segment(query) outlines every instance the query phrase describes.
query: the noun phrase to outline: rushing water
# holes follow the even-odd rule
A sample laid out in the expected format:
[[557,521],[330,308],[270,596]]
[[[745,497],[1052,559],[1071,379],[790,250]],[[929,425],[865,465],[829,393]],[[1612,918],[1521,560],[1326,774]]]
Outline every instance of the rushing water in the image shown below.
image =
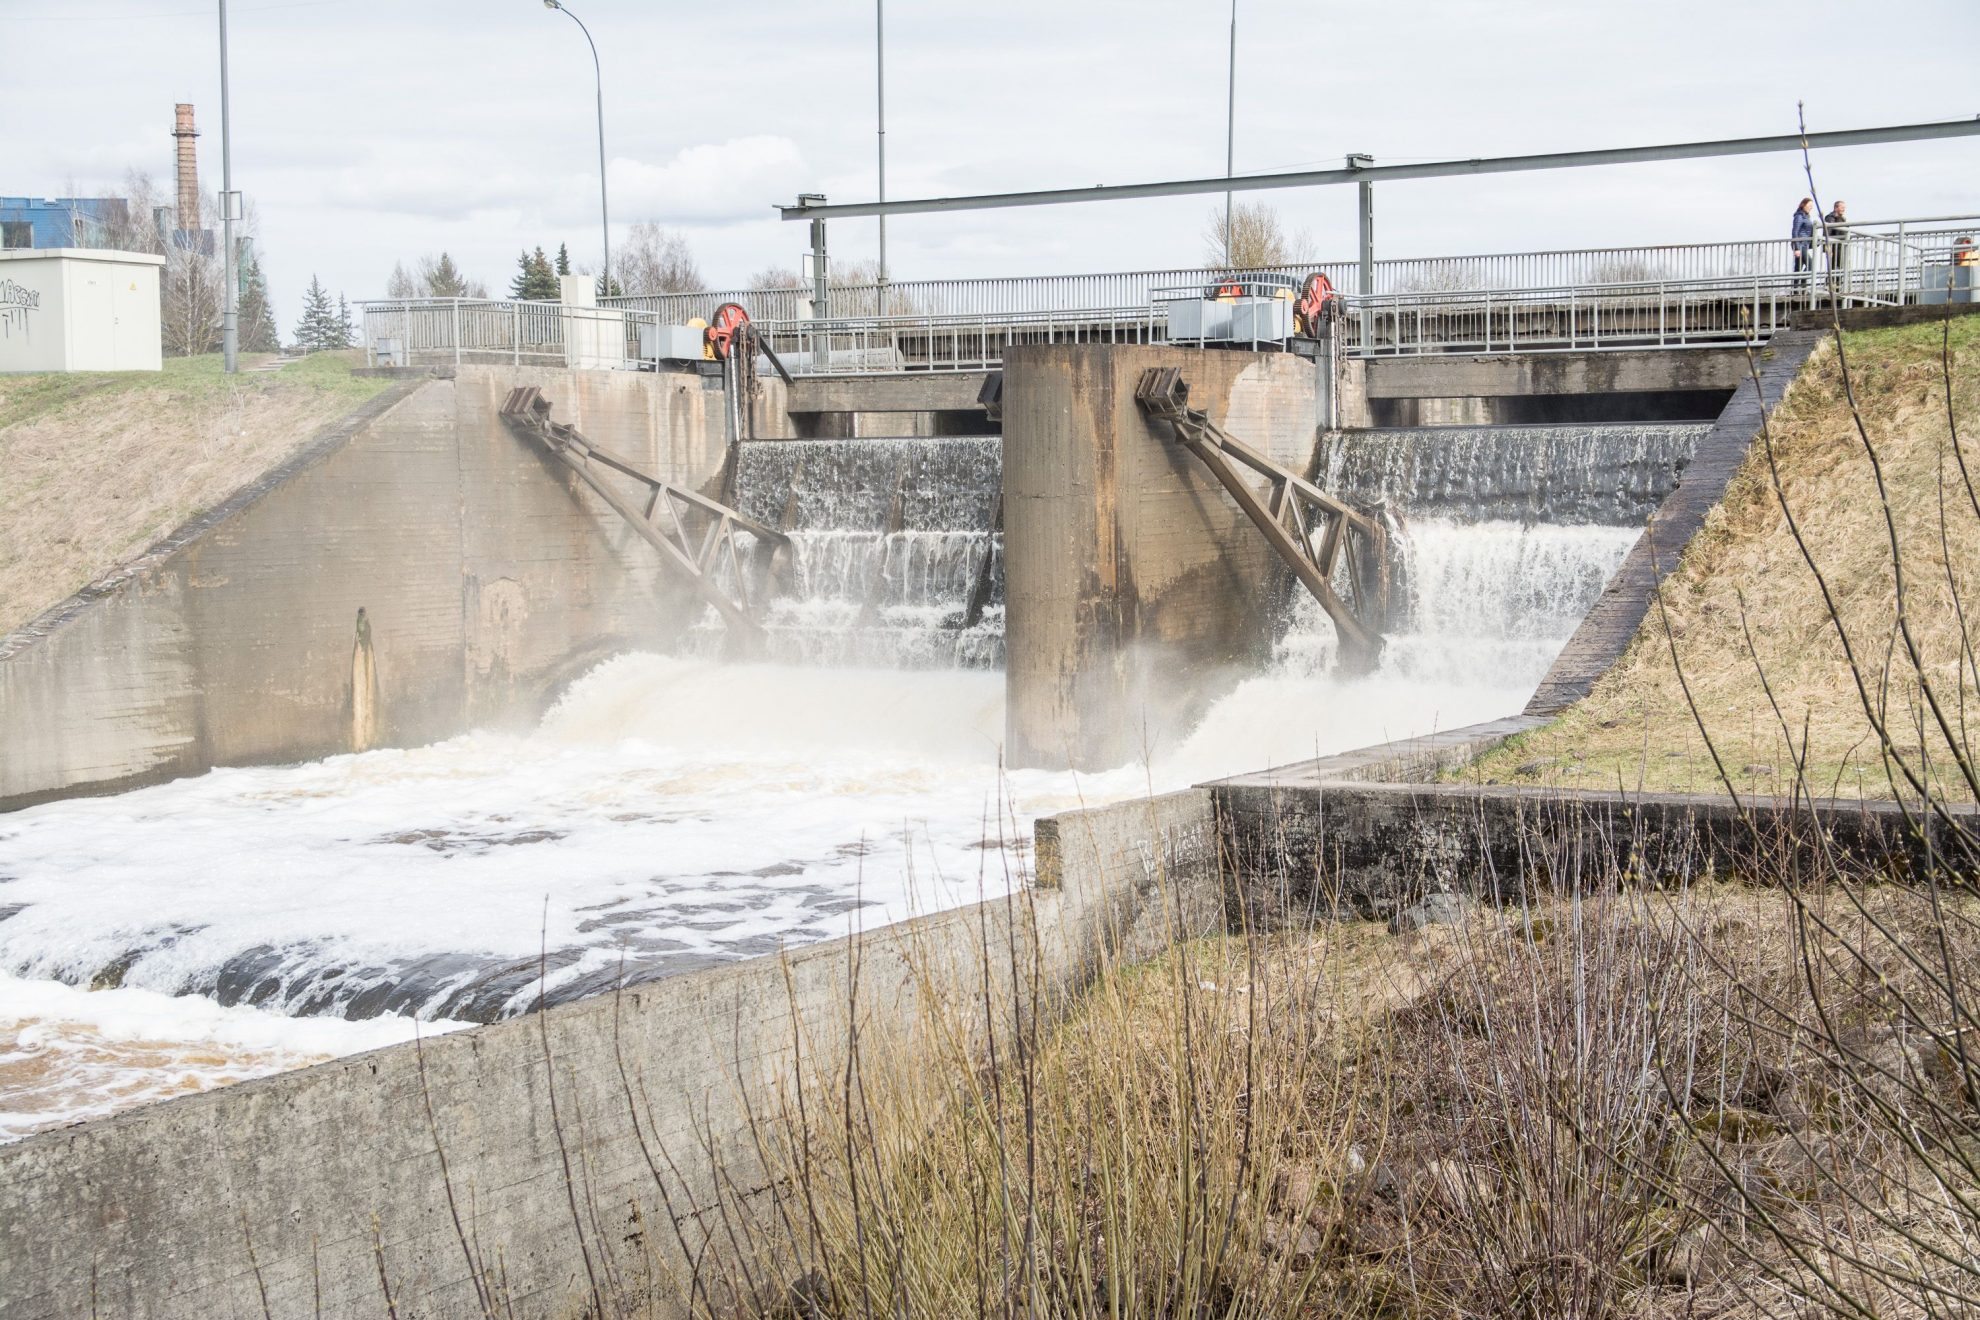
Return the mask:
[[[1273,667],[1230,692],[1186,738],[1149,749],[1148,764],[1091,776],[999,769],[1004,693],[995,441],[785,442],[745,446],[739,498],[793,534],[792,590],[771,614],[772,658],[763,664],[720,663],[707,634],[680,656],[621,656],[589,674],[527,737],[477,733],[425,748],[378,751],[286,767],[229,769],[113,797],[59,802],[0,817],[0,1138],[125,1104],[406,1038],[417,1018],[436,1030],[726,959],[759,954],[1003,892],[1038,815],[1507,714],[1518,708],[1635,537],[1631,527],[1412,520],[1408,569],[1410,610],[1376,674],[1348,681],[1331,675],[1332,627],[1309,601],[1297,606]],[[990,599],[973,629],[956,626],[987,580]]]
[[1333,432],[1323,438],[1319,468],[1324,488],[1361,499],[1384,499],[1414,515],[1483,520],[1639,526],[1674,485],[1710,423],[1637,423],[1534,426],[1457,426]]

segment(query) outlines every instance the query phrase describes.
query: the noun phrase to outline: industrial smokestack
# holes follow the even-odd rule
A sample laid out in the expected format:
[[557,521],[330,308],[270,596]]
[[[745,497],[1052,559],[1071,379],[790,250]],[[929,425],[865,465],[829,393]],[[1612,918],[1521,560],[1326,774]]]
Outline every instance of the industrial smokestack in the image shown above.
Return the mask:
[[176,175],[178,207],[177,228],[184,231],[197,231],[201,228],[200,197],[198,185],[195,140],[198,135],[194,122],[193,104],[177,103],[174,133],[176,141]]

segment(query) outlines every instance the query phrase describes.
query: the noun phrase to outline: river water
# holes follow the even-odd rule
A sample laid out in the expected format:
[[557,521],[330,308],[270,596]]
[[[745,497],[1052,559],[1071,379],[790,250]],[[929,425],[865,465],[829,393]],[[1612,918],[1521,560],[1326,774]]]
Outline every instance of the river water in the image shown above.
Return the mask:
[[693,641],[680,656],[624,655],[593,670],[526,736],[474,733],[429,747],[341,756],[296,766],[226,770],[111,797],[57,802],[0,817],[0,1140],[138,1103],[503,1016],[636,980],[827,938],[1001,893],[1025,875],[1030,822],[1038,816],[1515,712],[1636,536],[1632,527],[1422,520],[1410,529],[1411,620],[1373,675],[1345,681],[1330,674],[1331,627],[1311,604],[1297,606],[1272,666],[1225,696],[1194,731],[1131,765],[1098,775],[1002,770],[1001,582],[974,630],[954,627],[971,591],[997,568],[997,541],[980,498],[927,501],[919,514],[903,482],[860,515],[783,516],[798,538],[798,590],[773,613],[771,662],[729,665]]

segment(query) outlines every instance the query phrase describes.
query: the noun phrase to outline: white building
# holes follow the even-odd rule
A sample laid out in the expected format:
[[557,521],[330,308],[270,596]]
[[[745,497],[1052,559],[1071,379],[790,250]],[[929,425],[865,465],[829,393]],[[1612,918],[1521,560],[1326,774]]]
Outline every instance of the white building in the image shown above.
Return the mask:
[[87,371],[156,371],[161,369],[160,278],[164,257],[120,251],[70,248],[0,250],[0,373]]

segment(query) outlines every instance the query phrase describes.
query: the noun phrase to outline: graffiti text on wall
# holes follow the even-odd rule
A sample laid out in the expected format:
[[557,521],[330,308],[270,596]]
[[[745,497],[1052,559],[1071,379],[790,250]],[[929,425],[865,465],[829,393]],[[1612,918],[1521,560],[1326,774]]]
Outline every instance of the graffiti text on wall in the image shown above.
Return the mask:
[[26,334],[29,324],[29,313],[39,308],[41,291],[25,287],[10,279],[0,279],[0,337],[11,337],[16,333]]

